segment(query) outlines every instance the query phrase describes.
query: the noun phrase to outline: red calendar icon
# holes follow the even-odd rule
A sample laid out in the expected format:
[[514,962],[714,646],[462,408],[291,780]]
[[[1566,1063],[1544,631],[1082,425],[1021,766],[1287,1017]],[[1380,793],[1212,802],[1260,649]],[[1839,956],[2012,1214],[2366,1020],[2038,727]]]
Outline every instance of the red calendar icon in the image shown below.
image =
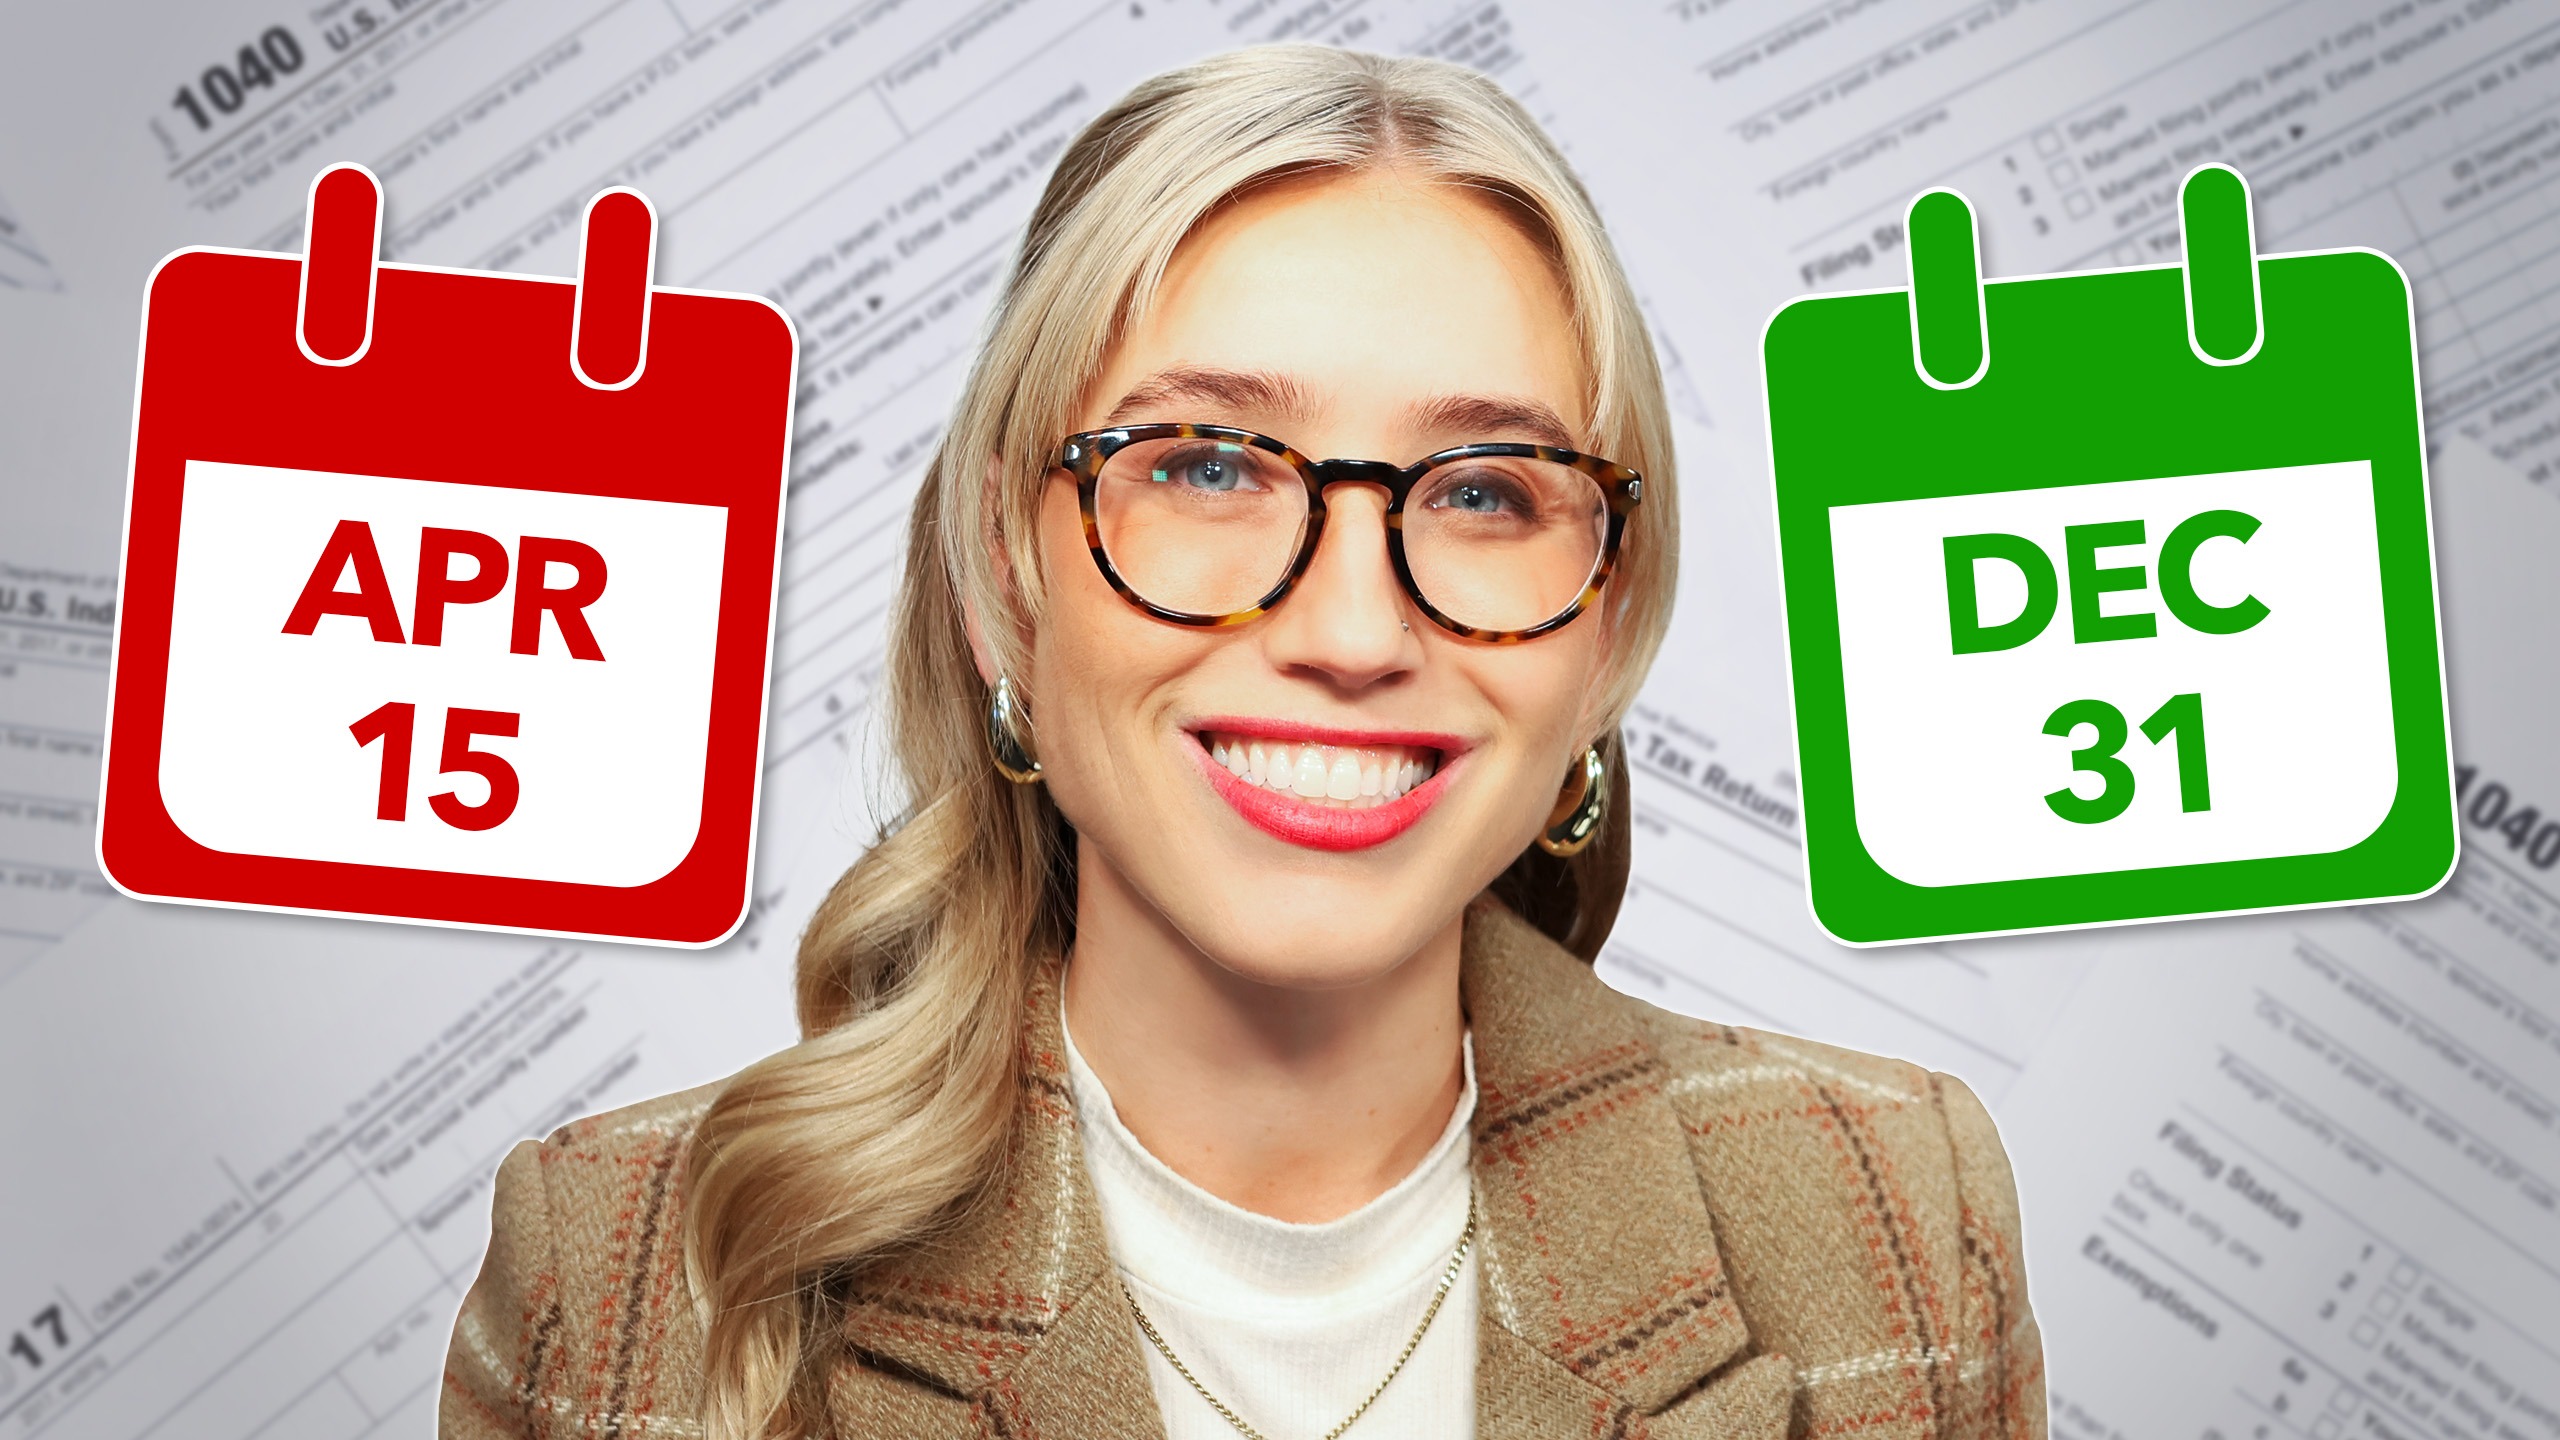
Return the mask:
[[576,281],[377,262],[381,190],[362,166],[338,165],[313,182],[304,256],[191,248],[166,258],[149,279],[144,314],[99,840],[103,871],[136,898],[696,945],[734,931],[747,906],[797,349],[788,319],[762,298],[651,287],[656,216],[636,191],[607,190],[587,205]]

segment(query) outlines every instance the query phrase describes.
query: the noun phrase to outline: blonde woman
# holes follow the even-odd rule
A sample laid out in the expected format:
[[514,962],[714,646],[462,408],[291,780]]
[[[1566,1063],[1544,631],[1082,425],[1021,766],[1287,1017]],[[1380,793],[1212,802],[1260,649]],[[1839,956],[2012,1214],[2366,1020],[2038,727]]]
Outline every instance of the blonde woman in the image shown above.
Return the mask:
[[800,948],[800,1043],[720,1084],[585,1121],[511,1153],[498,1173],[493,1247],[459,1319],[441,1410],[446,1437],[1137,1437],[2042,1435],[2041,1349],[2023,1288],[2012,1178],[1989,1118],[1961,1083],[1897,1062],[1666,1014],[1611,992],[1588,969],[1621,898],[1628,840],[1615,726],[1664,634],[1678,534],[1664,401],[1646,333],[1590,203],[1536,126],[1486,79],[1436,63],[1288,46],[1233,53],[1149,80],[1084,131],[1051,178],[913,517],[887,697],[909,809],[828,897]]

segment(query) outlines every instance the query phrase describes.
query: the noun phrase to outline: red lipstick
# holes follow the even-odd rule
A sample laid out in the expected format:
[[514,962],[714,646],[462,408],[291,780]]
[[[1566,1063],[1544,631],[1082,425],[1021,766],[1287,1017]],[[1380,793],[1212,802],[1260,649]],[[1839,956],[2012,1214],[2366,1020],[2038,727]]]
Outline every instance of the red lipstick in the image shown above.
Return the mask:
[[[1454,737],[1407,732],[1347,732],[1265,720],[1245,722],[1220,720],[1190,730],[1194,758],[1214,790],[1248,822],[1283,841],[1309,848],[1340,852],[1370,848],[1393,838],[1416,824],[1444,792],[1461,747]],[[1318,805],[1290,792],[1270,789],[1237,777],[1216,762],[1199,739],[1202,731],[1240,732],[1266,738],[1336,746],[1397,745],[1438,750],[1442,757],[1435,772],[1401,797],[1366,809]]]

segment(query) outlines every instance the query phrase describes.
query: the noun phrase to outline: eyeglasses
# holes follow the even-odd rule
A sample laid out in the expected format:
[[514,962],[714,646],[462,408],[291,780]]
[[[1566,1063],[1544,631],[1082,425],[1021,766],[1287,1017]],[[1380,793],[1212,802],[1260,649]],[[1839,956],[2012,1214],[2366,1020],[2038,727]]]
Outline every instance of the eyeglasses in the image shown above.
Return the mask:
[[1519,443],[1476,444],[1443,450],[1407,467],[1353,458],[1312,461],[1282,442],[1246,430],[1193,424],[1147,424],[1079,433],[1062,440],[1055,462],[1077,478],[1086,539],[1105,578],[1127,601],[1156,618],[1191,626],[1239,625],[1274,608],[1304,575],[1318,547],[1326,514],[1324,490],[1342,482],[1384,487],[1389,558],[1403,589],[1431,620],[1459,636],[1498,643],[1519,642],[1564,626],[1596,599],[1614,564],[1627,519],[1641,498],[1642,477],[1624,466],[1563,448]]

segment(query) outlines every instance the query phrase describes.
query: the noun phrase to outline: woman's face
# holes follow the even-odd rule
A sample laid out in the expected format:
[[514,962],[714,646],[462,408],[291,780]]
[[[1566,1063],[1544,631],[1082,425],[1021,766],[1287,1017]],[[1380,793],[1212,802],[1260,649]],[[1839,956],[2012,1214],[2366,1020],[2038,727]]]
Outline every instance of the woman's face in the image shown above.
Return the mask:
[[[1226,970],[1250,981],[1296,987],[1349,986],[1387,973],[1454,925],[1466,902],[1535,839],[1592,730],[1605,641],[1597,611],[1523,644],[1493,645],[1451,635],[1414,608],[1389,565],[1382,487],[1333,485],[1320,546],[1303,578],[1275,610],[1238,626],[1196,629],[1149,618],[1112,591],[1088,552],[1072,476],[1052,473],[1039,519],[1049,605],[1025,687],[1048,785],[1082,840],[1083,884],[1108,884]],[[1526,441],[1580,448],[1586,377],[1565,296],[1550,264],[1511,220],[1475,192],[1390,171],[1302,178],[1266,186],[1212,216],[1176,251],[1152,310],[1107,357],[1076,428],[1188,421],[1258,431],[1314,459],[1345,457],[1408,463],[1474,441]]]

